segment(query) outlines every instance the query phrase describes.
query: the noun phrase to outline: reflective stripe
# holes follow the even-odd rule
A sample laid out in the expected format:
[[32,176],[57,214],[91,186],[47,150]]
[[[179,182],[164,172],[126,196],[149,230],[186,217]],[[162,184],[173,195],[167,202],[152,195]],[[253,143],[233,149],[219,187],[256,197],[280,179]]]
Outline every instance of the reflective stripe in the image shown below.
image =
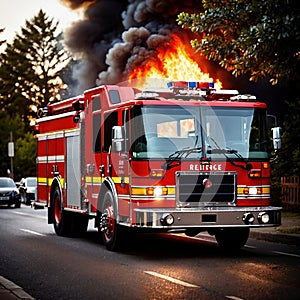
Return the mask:
[[[132,195],[143,196],[148,196],[147,192],[147,188],[151,188],[150,187],[154,188],[157,186],[133,186],[131,189],[131,191]],[[175,195],[175,192],[176,190],[174,186],[166,186],[167,190],[168,188],[168,192],[166,196],[169,195]],[[161,186],[164,187],[166,187],[165,186]]]
[[[37,179],[37,183],[41,185],[46,185],[51,186],[53,181],[53,178],[48,178],[38,177]],[[64,185],[64,178],[59,178],[60,183],[63,188]]]
[[263,186],[248,186],[244,185],[246,186],[238,186],[237,189],[237,194],[240,195],[245,195],[244,193],[244,189],[247,188],[261,188],[262,190],[262,194],[270,194],[270,187],[269,185]]
[[37,158],[37,162],[39,163],[56,162],[63,162],[65,161],[64,156],[65,155],[58,155],[54,156],[38,156]]

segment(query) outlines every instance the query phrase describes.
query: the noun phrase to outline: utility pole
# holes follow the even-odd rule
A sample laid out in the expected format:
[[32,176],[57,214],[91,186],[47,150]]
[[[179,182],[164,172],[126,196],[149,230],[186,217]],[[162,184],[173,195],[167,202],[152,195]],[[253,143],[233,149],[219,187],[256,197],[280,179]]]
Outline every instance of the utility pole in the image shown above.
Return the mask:
[[10,157],[11,163],[10,176],[13,180],[14,178],[13,161],[14,154],[14,150],[13,135],[11,130],[10,135],[10,142],[8,144],[8,156]]

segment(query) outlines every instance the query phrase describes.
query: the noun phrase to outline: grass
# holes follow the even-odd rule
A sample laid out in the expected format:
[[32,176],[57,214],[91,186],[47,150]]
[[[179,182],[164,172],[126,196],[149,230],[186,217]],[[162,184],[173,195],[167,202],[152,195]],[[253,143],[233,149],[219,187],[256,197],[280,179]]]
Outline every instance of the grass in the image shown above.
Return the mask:
[[[300,234],[300,226],[295,226],[293,227],[279,227],[278,230],[280,232],[288,234]],[[286,211],[282,211],[282,218],[288,218],[299,219],[300,221],[300,212]]]
[[286,228],[280,228],[279,226],[278,230],[279,232],[289,234],[300,234],[300,227]]
[[296,218],[300,218],[300,212],[283,211],[282,211],[282,217],[289,217]]

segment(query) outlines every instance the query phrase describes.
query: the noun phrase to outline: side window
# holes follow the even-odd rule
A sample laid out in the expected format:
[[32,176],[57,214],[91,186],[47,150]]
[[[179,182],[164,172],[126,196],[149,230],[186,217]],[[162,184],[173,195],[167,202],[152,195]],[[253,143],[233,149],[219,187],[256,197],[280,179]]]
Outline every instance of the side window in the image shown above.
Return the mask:
[[118,125],[118,112],[116,111],[114,112],[113,112],[105,114],[104,129],[104,140],[103,151],[109,152],[109,148],[112,142],[112,127]]
[[92,109],[93,113],[95,111],[97,111],[101,109],[101,100],[100,95],[98,95],[93,97],[92,98]]
[[120,97],[119,92],[118,90],[109,90],[109,94],[111,103],[114,104],[120,103],[121,101]]
[[98,113],[93,115],[93,143],[92,148],[94,153],[98,153],[100,152],[101,134],[101,117],[100,113]]
[[129,110],[126,110],[122,111],[122,116],[124,129],[125,135],[125,151],[128,152],[129,150],[129,146],[130,148],[129,143]]

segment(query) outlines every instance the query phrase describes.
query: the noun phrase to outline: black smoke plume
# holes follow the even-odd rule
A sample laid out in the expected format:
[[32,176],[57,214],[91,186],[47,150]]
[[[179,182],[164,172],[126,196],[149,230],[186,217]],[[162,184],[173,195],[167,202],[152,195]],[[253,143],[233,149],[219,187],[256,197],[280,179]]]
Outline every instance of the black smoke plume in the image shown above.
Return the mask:
[[76,22],[69,28],[65,32],[65,42],[70,51],[77,57],[78,62],[73,69],[73,78],[78,81],[79,85],[76,93],[80,93],[84,90],[102,84],[115,84],[126,80],[130,71],[137,66],[140,66],[147,62],[151,57],[155,57],[157,47],[167,47],[171,33],[179,33],[183,38],[186,33],[179,28],[176,22],[177,16],[181,11],[190,12],[201,11],[202,7],[201,1],[191,0],[130,0],[126,1],[122,0],[60,0],[66,5],[72,9],[83,9],[84,13],[83,19]]

